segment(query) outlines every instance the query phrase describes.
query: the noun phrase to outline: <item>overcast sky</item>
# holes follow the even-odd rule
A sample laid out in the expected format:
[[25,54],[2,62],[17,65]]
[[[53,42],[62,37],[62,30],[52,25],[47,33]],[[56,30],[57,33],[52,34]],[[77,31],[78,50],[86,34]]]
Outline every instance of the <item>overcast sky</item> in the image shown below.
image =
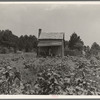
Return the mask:
[[22,3],[24,4],[0,4],[0,30],[10,29],[13,33],[14,34],[18,36],[27,34],[28,35],[33,35],[37,36],[38,32],[39,27],[40,28],[45,32],[65,32],[66,41],[67,39],[68,41],[70,37],[73,32],[76,32],[81,38],[84,41],[85,45],[90,45],[94,42],[98,42],[96,43],[100,44],[100,3],[98,4],[65,4],[67,3],[63,4],[26,4]]

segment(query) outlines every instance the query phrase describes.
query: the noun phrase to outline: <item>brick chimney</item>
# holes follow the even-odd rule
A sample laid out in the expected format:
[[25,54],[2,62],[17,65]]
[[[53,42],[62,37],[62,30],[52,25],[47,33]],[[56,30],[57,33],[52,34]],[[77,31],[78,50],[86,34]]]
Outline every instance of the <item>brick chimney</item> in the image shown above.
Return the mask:
[[38,39],[42,31],[42,29],[39,29],[38,32]]

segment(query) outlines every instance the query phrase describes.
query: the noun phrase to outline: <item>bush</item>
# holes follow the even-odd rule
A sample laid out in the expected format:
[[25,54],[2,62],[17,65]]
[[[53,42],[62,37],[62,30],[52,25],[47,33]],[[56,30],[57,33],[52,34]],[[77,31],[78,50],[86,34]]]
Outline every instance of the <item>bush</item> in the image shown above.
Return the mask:
[[82,52],[78,50],[71,50],[69,49],[64,51],[65,56],[69,55],[72,56],[81,56],[82,54]]
[[9,53],[9,49],[5,47],[1,47],[0,49],[0,53],[3,54]]
[[93,56],[98,55],[99,51],[94,49],[95,50],[90,50],[91,55],[95,55]]

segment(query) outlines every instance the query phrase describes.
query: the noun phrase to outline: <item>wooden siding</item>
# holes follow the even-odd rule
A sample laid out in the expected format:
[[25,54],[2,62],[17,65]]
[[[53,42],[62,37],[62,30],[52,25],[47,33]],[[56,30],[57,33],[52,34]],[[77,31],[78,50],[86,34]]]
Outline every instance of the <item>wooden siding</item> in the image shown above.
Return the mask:
[[38,50],[39,51],[39,55],[43,54],[48,56],[49,54],[49,49],[53,50],[52,51],[52,55],[55,56],[62,56],[62,51],[61,53],[62,46],[56,46],[48,47],[50,46],[46,47],[48,46],[44,47],[39,47]]
[[51,38],[53,39],[46,39],[48,38],[44,39],[38,39],[38,47],[37,54],[40,55],[41,55],[41,53],[45,55],[46,56],[50,55],[49,54],[49,50],[51,49],[53,50],[51,50],[53,55],[56,56],[62,56],[63,58],[64,54],[64,34],[62,39],[55,38],[57,39]]

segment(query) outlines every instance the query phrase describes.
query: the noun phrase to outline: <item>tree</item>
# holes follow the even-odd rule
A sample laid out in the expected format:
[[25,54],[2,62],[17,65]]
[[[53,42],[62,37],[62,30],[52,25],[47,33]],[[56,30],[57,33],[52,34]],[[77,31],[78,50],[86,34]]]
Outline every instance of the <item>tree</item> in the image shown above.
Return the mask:
[[95,42],[94,42],[91,47],[92,51],[93,49],[97,50],[100,50],[100,48],[99,44],[98,44]]
[[[17,50],[23,50],[27,52],[33,51],[32,50],[37,48],[37,38],[33,35],[27,36],[29,35],[23,35],[25,36],[22,35],[19,37],[13,34],[11,30],[7,29],[8,30],[0,30],[0,47],[5,49],[5,48],[9,50],[7,51],[12,51],[13,49],[15,53]],[[12,50],[9,49],[13,48],[12,49]]]
[[78,50],[81,51],[83,50],[83,45],[84,44],[80,43],[77,42],[74,47]]
[[23,50],[27,52],[33,51],[32,50],[37,48],[37,38],[33,35],[34,36],[30,35],[31,36],[23,35],[25,36],[20,36],[19,39],[19,43],[18,44],[19,50]]
[[82,50],[84,45],[83,41],[79,38],[81,37],[79,36],[74,32],[71,36],[70,38],[68,47],[72,50],[75,49]]
[[14,48],[15,52],[18,46],[18,37],[11,32],[13,31],[11,31],[7,29],[8,30],[4,30],[0,31],[0,46],[5,47],[6,47],[9,51],[10,47]]
[[92,45],[90,50],[91,54],[95,55],[99,54],[97,53],[100,52],[100,48],[99,43],[98,45],[95,41]]

